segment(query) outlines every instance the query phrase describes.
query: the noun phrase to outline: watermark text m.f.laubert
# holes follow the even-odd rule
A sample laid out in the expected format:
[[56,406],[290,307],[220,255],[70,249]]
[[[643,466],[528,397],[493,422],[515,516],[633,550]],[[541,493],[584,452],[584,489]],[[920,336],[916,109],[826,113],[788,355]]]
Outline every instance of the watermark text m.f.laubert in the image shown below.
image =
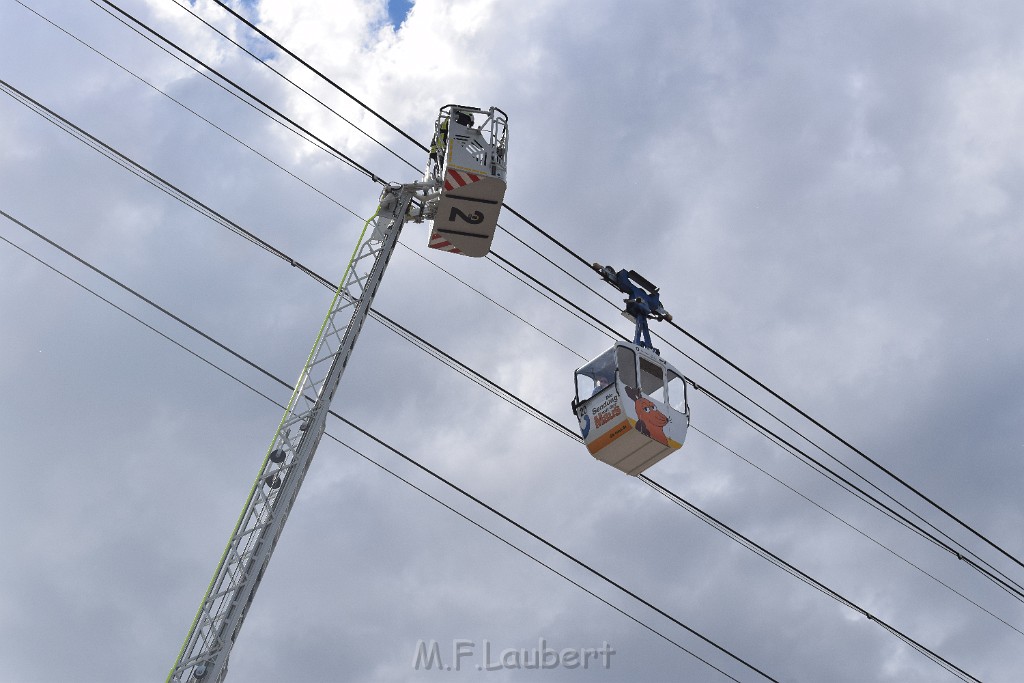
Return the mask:
[[450,658],[445,660],[441,646],[436,640],[418,640],[414,654],[413,669],[420,670],[460,671],[474,665],[478,671],[494,671],[506,669],[549,669],[564,668],[568,669],[611,668],[611,655],[617,653],[607,642],[603,642],[601,647],[564,648],[560,650],[549,647],[545,638],[540,638],[535,648],[507,648],[497,651],[489,640],[456,639],[452,641]]

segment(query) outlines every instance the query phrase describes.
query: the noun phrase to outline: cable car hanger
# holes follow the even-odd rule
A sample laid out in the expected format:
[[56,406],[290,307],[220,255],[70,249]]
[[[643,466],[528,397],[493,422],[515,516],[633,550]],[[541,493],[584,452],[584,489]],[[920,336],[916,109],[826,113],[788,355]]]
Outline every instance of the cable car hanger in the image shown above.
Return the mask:
[[652,345],[648,322],[648,318],[652,317],[658,321],[665,320],[671,322],[672,316],[665,310],[660,301],[659,288],[633,270],[622,270],[616,271],[610,266],[603,266],[595,262],[591,267],[603,277],[601,278],[628,296],[625,300],[626,307],[622,315],[635,322],[636,327],[633,343],[639,347],[650,349],[660,356],[660,351]]

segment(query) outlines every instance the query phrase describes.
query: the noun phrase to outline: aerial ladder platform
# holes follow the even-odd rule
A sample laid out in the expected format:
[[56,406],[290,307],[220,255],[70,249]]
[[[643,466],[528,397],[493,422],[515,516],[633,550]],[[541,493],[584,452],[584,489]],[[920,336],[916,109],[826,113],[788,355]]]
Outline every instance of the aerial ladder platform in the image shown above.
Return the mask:
[[[226,676],[230,654],[323,435],[330,406],[406,220],[431,223],[430,247],[470,256],[485,256],[489,251],[504,193],[507,156],[507,116],[497,108],[485,110],[457,105],[444,106],[435,125],[435,143],[441,143],[439,135],[444,124],[444,141],[433,150],[423,180],[406,184],[390,184],[382,190],[377,212],[368,220],[298,380],[208,588],[167,679],[168,683],[220,683]],[[444,181],[450,171],[474,175],[470,189]],[[437,246],[438,239],[448,242],[449,247]],[[478,125],[474,125],[474,116],[482,117]]]

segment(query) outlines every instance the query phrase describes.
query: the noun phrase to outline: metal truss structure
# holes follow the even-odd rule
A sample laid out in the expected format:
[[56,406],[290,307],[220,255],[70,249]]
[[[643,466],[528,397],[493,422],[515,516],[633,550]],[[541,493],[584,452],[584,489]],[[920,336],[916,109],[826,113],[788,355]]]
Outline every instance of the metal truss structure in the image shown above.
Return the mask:
[[[329,408],[411,207],[422,213],[423,204],[437,197],[437,182],[430,181],[403,185],[390,185],[383,191],[377,213],[368,223],[306,362],[278,428],[187,637],[167,680],[174,683],[222,682],[226,675],[230,652],[267,567],[325,429]],[[364,237],[371,221],[374,225],[369,237]]]

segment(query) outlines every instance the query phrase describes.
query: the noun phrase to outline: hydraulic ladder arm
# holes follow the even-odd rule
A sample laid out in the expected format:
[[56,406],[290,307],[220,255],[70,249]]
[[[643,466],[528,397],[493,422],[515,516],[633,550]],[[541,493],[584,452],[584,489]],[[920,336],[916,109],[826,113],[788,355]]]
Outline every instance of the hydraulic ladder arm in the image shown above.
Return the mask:
[[[403,185],[391,185],[383,190],[377,214],[367,222],[362,236],[325,319],[235,527],[183,645],[166,681],[170,683],[219,683],[225,679],[230,652],[274,550],[325,429],[329,407],[411,208],[421,211],[424,203],[436,197],[437,183],[430,181]],[[373,231],[363,240],[371,222]]]

